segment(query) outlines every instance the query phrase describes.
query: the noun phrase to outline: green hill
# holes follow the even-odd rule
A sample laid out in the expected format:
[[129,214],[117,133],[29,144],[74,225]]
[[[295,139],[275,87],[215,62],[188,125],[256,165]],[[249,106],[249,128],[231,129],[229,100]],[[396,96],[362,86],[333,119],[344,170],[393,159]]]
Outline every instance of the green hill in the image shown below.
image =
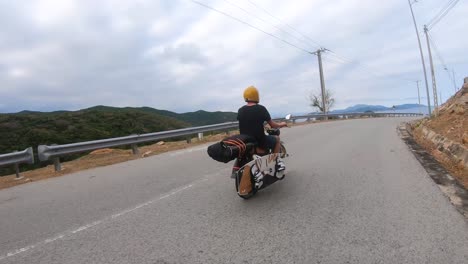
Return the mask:
[[223,112],[219,111],[215,112],[209,112],[201,110],[194,112],[181,113],[181,114],[165,110],[161,110],[148,107],[142,107],[136,108],[130,107],[120,108],[104,106],[96,106],[85,110],[94,110],[114,112],[121,111],[131,110],[154,114],[167,117],[176,119],[184,122],[193,126],[199,126],[229,122],[236,121],[237,113],[231,112]]
[[[128,107],[122,108],[102,106],[98,106],[76,111],[37,112],[27,111],[11,114],[0,114],[0,154],[8,153],[17,150],[22,150],[28,147],[32,146],[36,155],[37,146],[41,144],[45,145],[74,143],[93,140],[125,136],[133,134],[140,134],[170,130],[187,127],[219,123],[236,120],[236,113],[214,112],[199,111],[191,113],[178,114],[173,112],[146,107],[136,108]],[[0,168],[0,175],[12,173],[11,168]],[[36,164],[30,167],[38,167],[46,164]],[[70,160],[80,155],[64,158]]]
[[219,111],[215,112],[209,112],[201,110],[194,112],[189,112],[180,114],[165,110],[161,110],[155,109],[148,107],[143,107],[139,108],[133,108],[145,112],[154,113],[168,117],[175,118],[190,124],[193,126],[199,126],[229,122],[236,121],[237,113],[231,112],[223,112]]

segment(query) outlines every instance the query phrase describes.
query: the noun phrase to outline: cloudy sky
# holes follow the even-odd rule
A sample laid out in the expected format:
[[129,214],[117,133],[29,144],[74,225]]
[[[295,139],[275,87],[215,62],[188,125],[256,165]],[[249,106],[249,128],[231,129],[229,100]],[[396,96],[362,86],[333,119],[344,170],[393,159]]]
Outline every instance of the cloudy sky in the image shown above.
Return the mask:
[[[326,87],[332,90],[336,101],[336,109],[362,103],[390,105],[417,102],[416,80],[424,80],[414,28],[407,0],[286,0],[196,0],[203,5],[190,0],[152,0],[106,1],[68,0],[18,1],[0,0],[0,112],[74,110],[100,105],[119,106],[147,106],[179,112],[195,111],[201,109],[212,111],[236,111],[242,103],[242,90],[252,84],[259,88],[262,102],[274,113],[311,111],[307,97],[311,91],[319,91],[320,85],[317,57],[306,52],[316,50],[319,45],[333,51],[324,54],[323,59]],[[456,74],[456,85],[460,87],[468,72],[467,1],[460,1],[430,32],[444,61]],[[413,5],[420,31],[449,0],[421,0]],[[434,55],[437,81],[443,100],[455,92],[454,85],[438,56]],[[421,82],[421,94],[425,95],[425,85]],[[422,37],[424,51],[427,59],[427,48]],[[204,5],[214,8],[224,13],[215,12]]]

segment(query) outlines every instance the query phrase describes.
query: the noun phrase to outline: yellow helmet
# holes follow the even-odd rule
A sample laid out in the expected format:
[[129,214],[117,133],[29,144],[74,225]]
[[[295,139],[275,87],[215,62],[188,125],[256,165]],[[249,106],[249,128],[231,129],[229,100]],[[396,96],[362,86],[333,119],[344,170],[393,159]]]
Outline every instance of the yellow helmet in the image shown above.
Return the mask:
[[244,98],[246,102],[252,102],[259,103],[259,93],[255,86],[248,86],[250,87],[246,88],[243,94]]

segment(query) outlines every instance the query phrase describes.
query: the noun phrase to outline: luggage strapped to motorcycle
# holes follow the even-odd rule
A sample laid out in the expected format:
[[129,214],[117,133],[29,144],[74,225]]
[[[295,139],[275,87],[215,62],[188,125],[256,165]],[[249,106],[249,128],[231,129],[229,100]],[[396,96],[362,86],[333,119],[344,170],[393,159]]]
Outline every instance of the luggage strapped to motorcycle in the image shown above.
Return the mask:
[[238,134],[233,136],[228,137],[219,142],[215,143],[211,145],[207,148],[208,155],[215,160],[221,162],[226,163],[237,158],[241,158],[245,156],[246,152],[250,151],[255,144],[255,138],[245,135]]
[[221,141],[225,144],[232,145],[230,146],[235,146],[239,148],[238,158],[239,156],[239,158],[243,156],[247,148],[246,144],[243,141],[238,138],[230,138],[232,139],[228,139]]

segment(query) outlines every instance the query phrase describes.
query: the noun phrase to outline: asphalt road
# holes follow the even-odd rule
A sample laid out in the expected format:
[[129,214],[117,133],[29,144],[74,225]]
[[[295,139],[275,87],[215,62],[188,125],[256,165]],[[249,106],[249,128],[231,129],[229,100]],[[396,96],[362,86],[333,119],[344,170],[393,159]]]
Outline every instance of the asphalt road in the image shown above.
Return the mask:
[[396,127],[404,118],[383,118],[333,122],[302,126],[282,130],[282,136],[291,155],[286,161],[287,173],[286,179],[273,185],[246,201],[236,196],[233,180],[229,178],[232,163],[224,164],[213,161],[206,154],[206,146],[164,154],[19,186],[0,191],[0,263],[203,263],[468,263],[468,222],[449,202],[397,134]]

